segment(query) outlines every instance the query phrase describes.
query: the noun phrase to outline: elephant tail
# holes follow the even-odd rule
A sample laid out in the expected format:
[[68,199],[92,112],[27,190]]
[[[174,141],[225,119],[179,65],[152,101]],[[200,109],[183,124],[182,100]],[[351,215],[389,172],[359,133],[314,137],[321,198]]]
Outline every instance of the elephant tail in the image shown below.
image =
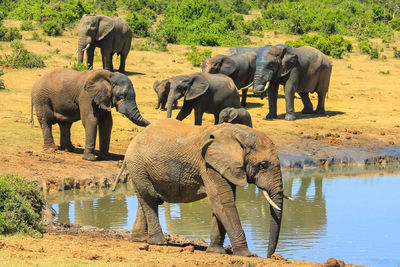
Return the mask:
[[124,170],[126,166],[126,162],[124,158],[124,160],[119,174],[114,181],[111,189],[113,191],[115,191],[115,189],[117,185]]
[[31,98],[31,114],[29,115],[31,115],[29,123],[31,124],[31,128],[33,128],[34,124],[33,113],[33,102]]

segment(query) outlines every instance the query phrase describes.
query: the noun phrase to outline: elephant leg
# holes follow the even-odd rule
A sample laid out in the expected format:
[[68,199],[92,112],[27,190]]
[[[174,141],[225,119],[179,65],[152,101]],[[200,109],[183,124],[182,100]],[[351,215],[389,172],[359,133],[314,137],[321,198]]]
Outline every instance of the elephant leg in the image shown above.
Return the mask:
[[[195,125],[202,125],[202,120],[203,114],[204,112],[200,109],[195,109]],[[218,118],[217,121],[218,123]]]
[[307,92],[302,92],[298,94],[301,96],[301,97],[304,107],[302,111],[303,114],[312,114],[313,112],[313,106],[311,102],[309,97],[309,93]]
[[72,125],[72,123],[66,122],[61,122],[59,123],[60,131],[60,150],[68,150],[69,152],[73,152],[75,151],[75,147],[72,145],[71,140],[70,130]]
[[286,111],[285,120],[289,120],[289,121],[297,119],[294,113],[294,101],[295,87],[291,81],[289,80],[286,84],[284,89],[285,95],[286,107]]
[[87,55],[87,67],[89,68],[93,68],[94,54],[95,48],[94,46],[90,46],[86,51]]
[[218,219],[216,215],[214,213],[212,217],[211,234],[211,238],[210,236],[211,241],[206,251],[207,252],[217,253],[222,254],[226,254],[226,252],[224,248],[223,249],[223,244],[225,239],[226,233],[226,231],[222,224]]
[[246,103],[248,89],[244,89],[243,91],[242,89],[242,93],[241,106],[246,107],[247,104]]
[[[234,254],[242,256],[251,256],[252,254],[248,249],[245,234],[241,225],[239,215],[235,203],[235,186],[231,184],[217,172],[211,168],[207,168],[207,178],[203,179],[205,186],[210,206],[213,213],[222,224],[228,235],[232,245]],[[216,234],[213,236],[215,244],[219,244],[222,237],[223,231],[217,230]]]
[[127,54],[129,53],[121,53],[120,56],[120,61],[119,72],[121,73],[125,73],[125,65],[127,57]]
[[91,117],[81,115],[83,126],[84,124],[85,132],[85,138],[86,136],[85,147],[83,157],[84,160],[94,161],[96,158],[94,154],[95,147],[96,141],[97,128],[98,122],[97,118],[90,116]]
[[113,122],[111,112],[106,112],[106,114],[102,115],[99,119],[99,141],[100,153],[99,158],[102,159],[108,159],[109,157],[108,153],[109,151],[109,147],[112,128]]
[[[157,191],[154,188],[151,182],[149,181],[147,172],[139,167],[135,167],[134,171],[129,171],[134,185],[139,204],[143,210],[144,216],[146,219],[148,235],[148,243],[153,244],[162,245],[167,243],[164,236],[159,222],[158,211],[158,206],[164,202],[159,199]],[[143,229],[143,223],[139,224],[139,221],[137,227],[141,226]]]
[[135,242],[147,242],[148,237],[148,233],[146,219],[143,209],[140,203],[138,203],[138,208],[136,216],[135,222],[132,229],[131,240]]
[[109,52],[107,51],[110,49],[101,48],[102,61],[103,65],[103,69],[107,70],[112,71],[112,54]]
[[191,105],[186,102],[185,101],[181,109],[176,118],[176,119],[181,121],[187,117],[188,116],[189,116],[193,108]]
[[56,149],[57,147],[55,144],[52,133],[52,124],[51,122],[43,121],[39,119],[39,122],[42,130],[44,142],[44,148],[47,149]]
[[279,83],[272,83],[268,89],[268,96],[269,112],[266,117],[267,120],[272,120],[277,118],[277,101],[278,93]]
[[214,114],[214,124],[217,125],[219,121],[219,113],[221,112],[216,113],[218,114]]
[[318,103],[315,113],[318,114],[325,114],[325,101],[326,93],[327,93],[325,90],[324,92],[320,92],[316,93],[318,94]]

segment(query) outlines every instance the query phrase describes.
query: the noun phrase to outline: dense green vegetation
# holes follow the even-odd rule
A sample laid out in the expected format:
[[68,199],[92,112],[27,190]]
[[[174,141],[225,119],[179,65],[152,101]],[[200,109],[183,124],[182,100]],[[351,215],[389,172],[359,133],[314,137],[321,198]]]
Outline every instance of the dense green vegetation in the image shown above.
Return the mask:
[[39,56],[25,49],[21,41],[14,41],[11,43],[12,53],[9,55],[5,55],[3,59],[0,55],[0,64],[4,66],[16,68],[44,68],[45,64],[42,57]]
[[42,192],[38,183],[34,181],[30,181],[20,177],[12,175],[8,175],[4,176],[0,176],[0,234],[10,234],[19,232],[32,234],[44,231],[43,226],[41,223],[41,211],[44,205],[44,198]]
[[192,45],[191,48],[191,52],[187,53],[187,59],[191,62],[193,66],[200,66],[207,58],[211,56],[212,52],[210,50],[206,49],[205,49],[202,51],[199,49],[194,45]]

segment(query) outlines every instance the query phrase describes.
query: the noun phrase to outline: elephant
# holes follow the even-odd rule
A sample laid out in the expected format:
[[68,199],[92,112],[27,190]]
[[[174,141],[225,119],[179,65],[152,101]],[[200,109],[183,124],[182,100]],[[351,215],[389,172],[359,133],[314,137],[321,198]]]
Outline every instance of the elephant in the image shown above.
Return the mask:
[[221,110],[227,107],[240,107],[240,97],[237,89],[232,79],[225,75],[221,74],[193,73],[194,74],[176,76],[172,80],[167,103],[167,117],[171,119],[172,111],[172,104],[183,96],[184,98],[183,106],[176,118],[178,120],[184,120],[191,112],[193,108],[195,111],[195,125],[202,125],[202,117],[204,112],[214,114],[215,124],[218,124],[218,117]]
[[247,126],[252,128],[252,120],[249,112],[244,108],[234,108],[230,107],[222,110],[219,115],[219,119],[218,124],[221,124],[225,122],[229,123],[246,125]]
[[113,121],[112,122],[111,110],[112,106],[134,123],[143,127],[149,125],[148,121],[144,119],[140,113],[135,101],[135,94],[133,86],[130,80],[126,75],[116,72],[115,73],[105,70],[76,71],[64,68],[62,69],[57,69],[41,77],[33,84],[31,92],[31,122],[33,125],[33,106],[35,107],[37,118],[40,124],[43,135],[45,148],[56,148],[52,134],[52,125],[58,123],[60,128],[60,150],[74,151],[74,147],[71,142],[70,137],[70,130],[72,123],[81,119],[85,130],[86,139],[83,159],[92,161],[96,159],[94,153],[97,130],[97,126],[99,129],[99,142],[100,152],[99,159],[107,159]]
[[203,64],[202,71],[206,73],[220,73],[224,74],[228,76],[232,79],[239,90],[242,90],[242,100],[241,105],[246,107],[246,101],[248,88],[252,83],[254,78],[254,74],[256,67],[257,52],[248,52],[248,53],[229,55],[219,55],[212,57],[207,58],[205,64]]
[[228,54],[226,55],[230,55],[241,54],[251,52],[256,52],[258,54],[262,47],[231,47],[233,48],[229,48],[226,53]]
[[309,97],[309,93],[318,93],[318,104],[315,113],[320,114],[325,114],[325,97],[328,91],[332,66],[328,58],[320,51],[312,47],[306,46],[295,48],[284,45],[279,45],[275,46],[265,46],[259,53],[256,64],[256,69],[254,77],[253,93],[262,95],[268,92],[269,112],[265,119],[277,119],[277,100],[279,84],[284,85],[284,89],[286,104],[286,120],[295,120],[294,107],[294,95],[296,91],[301,97],[304,107],[302,113],[307,114],[314,113],[312,104]]
[[[166,110],[165,106],[167,102],[168,96],[170,90],[170,86],[172,81],[172,79],[166,79],[159,82],[157,79],[155,83],[154,81],[153,88],[156,93],[158,98],[158,102],[156,108],[154,109],[158,109],[159,108],[164,111]],[[173,104],[173,109],[177,108],[177,102],[176,100]]]
[[87,64],[89,68],[93,66],[94,51],[95,47],[99,47],[101,51],[103,65],[103,69],[113,71],[113,67],[112,58],[115,52],[120,56],[120,61],[119,72],[124,73],[127,56],[130,50],[132,37],[132,32],[130,27],[125,20],[117,17],[111,17],[103,15],[85,15],[81,18],[78,30],[78,47],[77,51],[78,55],[78,62],[83,63],[84,50],[86,51],[87,57]]
[[225,253],[223,246],[224,240],[227,233],[233,248],[233,255],[252,256],[248,248],[246,239],[235,203],[236,186],[244,186],[248,183],[253,183],[262,191],[270,206],[270,231],[268,251],[268,258],[274,253],[278,242],[282,216],[284,193],[279,158],[275,147],[271,140],[263,133],[243,125],[233,124],[222,124],[210,126],[194,126],[171,119],[165,119],[154,122],[146,128],[133,139],[127,149],[121,170],[112,187],[113,191],[125,167],[128,171],[128,175],[133,183],[139,205],[132,231],[132,241],[161,245],[167,244],[160,225],[158,215],[158,206],[164,202],[173,203],[184,203],[193,202],[207,197],[212,211],[211,242],[206,252]]

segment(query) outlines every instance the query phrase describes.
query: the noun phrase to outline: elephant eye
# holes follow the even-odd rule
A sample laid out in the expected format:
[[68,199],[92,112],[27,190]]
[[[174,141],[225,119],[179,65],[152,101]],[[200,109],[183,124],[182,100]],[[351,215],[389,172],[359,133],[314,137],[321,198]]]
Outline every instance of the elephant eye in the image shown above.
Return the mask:
[[259,169],[267,169],[269,166],[269,162],[267,161],[263,161],[258,164]]

